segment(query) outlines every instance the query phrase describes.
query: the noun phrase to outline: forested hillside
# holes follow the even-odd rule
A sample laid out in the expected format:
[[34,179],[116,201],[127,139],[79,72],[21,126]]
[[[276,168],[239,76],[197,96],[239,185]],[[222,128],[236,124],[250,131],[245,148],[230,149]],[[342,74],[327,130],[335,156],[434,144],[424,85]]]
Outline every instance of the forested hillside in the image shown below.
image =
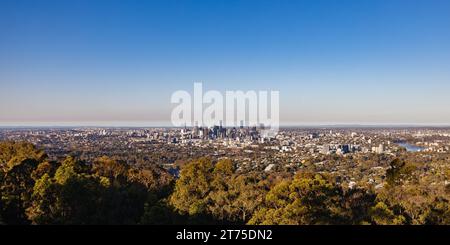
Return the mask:
[[[165,170],[156,166],[134,167],[110,157],[101,157],[91,162],[81,161],[69,155],[62,162],[50,161],[45,152],[28,143],[16,142],[1,142],[0,147],[0,222],[4,224],[291,224],[295,225],[338,224],[370,224],[377,225],[400,224],[450,224],[449,190],[437,194],[421,193],[417,194],[412,187],[414,167],[398,159],[394,160],[386,173],[386,187],[381,190],[358,188],[351,189],[342,187],[332,178],[326,174],[307,172],[299,172],[293,177],[285,177],[256,172],[240,173],[236,170],[232,159],[221,159],[201,158],[188,163],[182,168],[179,178],[175,178]],[[404,183],[408,183],[406,190]]]

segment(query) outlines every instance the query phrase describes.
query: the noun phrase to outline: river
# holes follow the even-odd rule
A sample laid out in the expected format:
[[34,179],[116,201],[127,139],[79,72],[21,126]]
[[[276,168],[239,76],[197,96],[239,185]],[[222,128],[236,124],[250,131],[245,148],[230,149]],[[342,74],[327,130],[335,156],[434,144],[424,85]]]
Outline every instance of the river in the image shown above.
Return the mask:
[[424,150],[425,148],[415,145],[410,144],[405,142],[400,142],[402,143],[398,143],[396,144],[402,147],[407,148],[405,149],[409,152],[418,152]]

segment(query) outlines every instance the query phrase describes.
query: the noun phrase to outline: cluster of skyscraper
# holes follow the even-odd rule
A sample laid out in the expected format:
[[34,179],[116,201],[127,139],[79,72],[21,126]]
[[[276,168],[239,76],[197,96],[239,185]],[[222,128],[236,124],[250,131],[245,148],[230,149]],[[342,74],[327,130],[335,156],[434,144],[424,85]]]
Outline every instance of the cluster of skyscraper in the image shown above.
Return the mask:
[[[196,125],[191,129],[185,127],[181,131],[181,135],[183,139],[202,139],[206,140],[210,139],[214,140],[215,139],[231,139],[235,140],[246,139],[254,141],[260,139],[260,135],[256,126],[250,127],[244,127],[242,121],[239,128],[233,127],[224,127],[221,121],[218,126],[216,125],[211,127],[201,126]],[[264,129],[264,125],[260,125],[260,129]]]

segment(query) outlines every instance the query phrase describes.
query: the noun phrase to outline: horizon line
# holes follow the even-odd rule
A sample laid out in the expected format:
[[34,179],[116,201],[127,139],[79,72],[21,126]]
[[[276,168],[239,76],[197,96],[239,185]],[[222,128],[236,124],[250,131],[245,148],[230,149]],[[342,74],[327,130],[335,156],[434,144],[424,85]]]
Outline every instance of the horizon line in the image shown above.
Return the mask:
[[[310,124],[302,123],[296,124],[283,124],[278,127],[283,128],[356,128],[408,128],[406,127],[415,128],[432,127],[443,128],[450,127],[450,123],[308,123]],[[58,123],[14,124],[4,124],[0,123],[0,128],[182,128],[185,126],[175,126],[167,124],[158,124],[152,123],[140,124],[126,123],[122,124],[88,123],[84,124],[68,123]],[[223,126],[227,128],[234,127],[240,127],[236,125],[237,126]],[[246,125],[243,127],[251,127],[253,126]],[[193,125],[186,127],[194,127]]]

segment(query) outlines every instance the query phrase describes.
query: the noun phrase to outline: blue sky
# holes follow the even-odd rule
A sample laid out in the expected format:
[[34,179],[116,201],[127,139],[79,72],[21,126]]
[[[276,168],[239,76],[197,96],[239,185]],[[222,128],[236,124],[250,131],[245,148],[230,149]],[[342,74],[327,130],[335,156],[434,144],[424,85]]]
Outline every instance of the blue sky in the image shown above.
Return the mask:
[[175,1],[113,0],[41,1],[1,0],[0,5],[0,125],[69,124],[139,124],[146,125],[168,123],[171,111],[170,96],[176,90],[193,90],[193,82],[203,82],[205,89],[226,90],[261,90],[271,89],[280,91],[280,113],[282,124],[345,124],[349,123],[370,124],[450,124],[450,27],[450,1],[440,0],[349,0],[261,1],[253,0]]

